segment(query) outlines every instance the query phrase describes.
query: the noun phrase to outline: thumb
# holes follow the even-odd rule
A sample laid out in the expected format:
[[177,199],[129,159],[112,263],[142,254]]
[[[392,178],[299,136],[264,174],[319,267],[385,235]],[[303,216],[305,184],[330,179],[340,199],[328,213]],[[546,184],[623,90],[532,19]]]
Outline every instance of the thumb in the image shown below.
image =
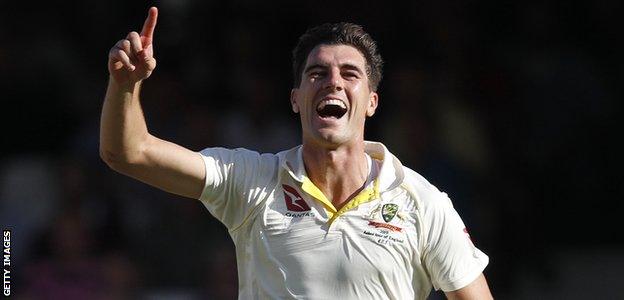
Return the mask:
[[145,59],[145,63],[147,67],[147,70],[154,70],[156,67],[156,59],[152,56],[150,56]]

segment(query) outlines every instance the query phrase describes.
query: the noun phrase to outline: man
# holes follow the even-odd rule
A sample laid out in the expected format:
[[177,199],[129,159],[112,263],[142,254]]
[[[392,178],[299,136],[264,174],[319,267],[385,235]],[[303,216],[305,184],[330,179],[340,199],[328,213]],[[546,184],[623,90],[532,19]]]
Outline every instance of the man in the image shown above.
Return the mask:
[[303,145],[277,154],[261,154],[243,149],[208,148],[198,153],[155,137],[148,133],[139,101],[140,85],[155,69],[152,41],[158,10],[152,7],[141,33],[131,32],[111,49],[109,56],[110,79],[102,114],[100,143],[101,158],[113,169],[171,193],[198,199],[227,227],[236,247],[238,265],[240,298],[389,299],[425,299],[433,286],[453,299],[490,299],[491,295],[482,271],[488,263],[488,257],[473,246],[459,217],[447,197],[415,172],[403,166],[382,144],[364,141],[364,120],[374,114],[378,103],[377,86],[381,77],[381,60],[374,41],[357,25],[345,23],[323,25],[308,31],[300,39],[294,53],[295,84],[290,98],[293,111],[300,114]]

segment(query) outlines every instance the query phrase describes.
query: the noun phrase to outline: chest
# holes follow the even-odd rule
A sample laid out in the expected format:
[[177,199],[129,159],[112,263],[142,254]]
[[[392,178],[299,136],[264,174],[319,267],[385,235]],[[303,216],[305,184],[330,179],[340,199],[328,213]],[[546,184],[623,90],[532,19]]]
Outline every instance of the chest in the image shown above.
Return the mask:
[[333,212],[322,203],[294,186],[287,185],[282,189],[276,189],[256,220],[255,226],[265,243],[267,250],[279,261],[284,261],[288,267],[301,266],[308,267],[326,264],[333,266],[353,264],[353,271],[383,271],[385,261],[400,263],[402,268],[412,265],[419,255],[419,235],[416,217],[406,195],[400,191],[388,192],[373,200],[340,213]]

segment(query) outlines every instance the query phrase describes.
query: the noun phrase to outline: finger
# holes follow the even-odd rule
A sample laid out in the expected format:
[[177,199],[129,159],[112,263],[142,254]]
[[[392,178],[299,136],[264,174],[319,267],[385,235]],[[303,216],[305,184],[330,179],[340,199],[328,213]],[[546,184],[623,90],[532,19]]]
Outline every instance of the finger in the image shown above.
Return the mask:
[[126,38],[129,41],[131,50],[133,55],[138,55],[143,49],[143,48],[140,37],[139,37],[138,33],[133,31],[128,34]]
[[140,35],[142,37],[144,42],[145,42],[143,46],[146,46],[152,43],[153,36],[155,28],[157,21],[158,11],[156,7],[151,7],[149,10],[147,19],[146,19]]
[[134,71],[135,67],[131,62],[130,58],[129,57],[125,51],[116,47],[112,49],[111,48],[110,57],[113,61],[117,61],[122,63],[124,67],[130,71]]
[[124,51],[126,51],[126,53],[130,53],[131,52],[130,43],[131,42],[126,39],[121,39],[123,40],[119,40],[115,45],[114,48],[120,49]]

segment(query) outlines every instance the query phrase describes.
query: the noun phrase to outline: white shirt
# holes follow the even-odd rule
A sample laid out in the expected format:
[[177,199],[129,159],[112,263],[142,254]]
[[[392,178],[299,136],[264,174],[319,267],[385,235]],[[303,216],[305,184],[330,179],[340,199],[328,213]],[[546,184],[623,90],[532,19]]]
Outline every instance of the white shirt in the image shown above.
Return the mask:
[[206,167],[206,183],[200,199],[210,212],[227,227],[236,247],[239,279],[239,298],[320,299],[426,299],[432,287],[446,291],[458,290],[475,280],[488,263],[488,257],[473,245],[460,218],[448,197],[415,172],[405,167],[381,143],[365,142],[365,152],[373,158],[369,166],[371,177],[363,191],[338,210],[307,177],[303,163],[301,146],[275,154],[262,154],[244,149],[209,148],[201,151]]

